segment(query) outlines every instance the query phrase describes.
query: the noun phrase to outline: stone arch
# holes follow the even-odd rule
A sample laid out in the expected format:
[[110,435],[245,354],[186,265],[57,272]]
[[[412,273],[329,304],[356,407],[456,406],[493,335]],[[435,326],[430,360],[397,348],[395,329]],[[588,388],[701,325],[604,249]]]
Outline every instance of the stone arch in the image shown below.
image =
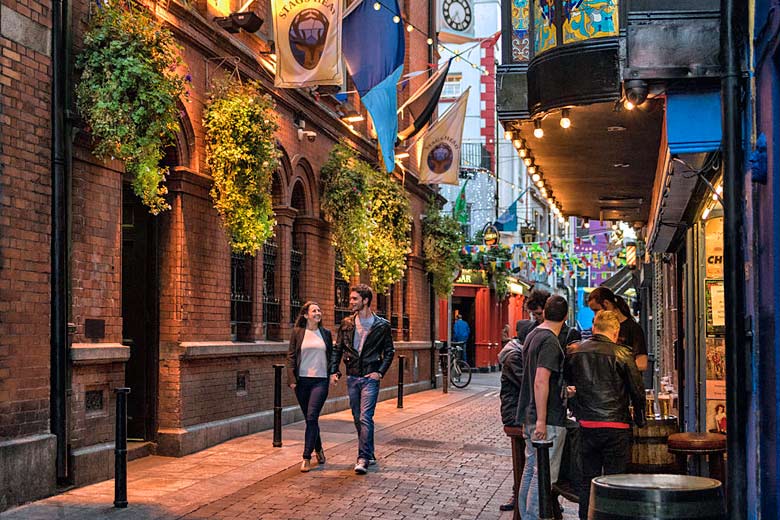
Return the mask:
[[[189,116],[185,106],[181,101],[177,101],[177,108],[179,111],[179,131],[176,132],[174,145],[176,149],[176,165],[192,169],[197,169],[197,165],[193,163],[196,159],[195,146],[195,136],[193,127]],[[166,162],[169,160],[166,149]]]
[[280,152],[279,167],[273,175],[272,184],[272,199],[274,207],[284,205],[288,198],[288,188],[292,175],[292,167],[288,156],[284,148],[277,141],[277,148]]
[[318,183],[312,167],[308,160],[302,157],[296,157],[294,160],[294,181],[300,181],[306,199],[306,215],[317,215],[319,211],[318,196],[319,192]]

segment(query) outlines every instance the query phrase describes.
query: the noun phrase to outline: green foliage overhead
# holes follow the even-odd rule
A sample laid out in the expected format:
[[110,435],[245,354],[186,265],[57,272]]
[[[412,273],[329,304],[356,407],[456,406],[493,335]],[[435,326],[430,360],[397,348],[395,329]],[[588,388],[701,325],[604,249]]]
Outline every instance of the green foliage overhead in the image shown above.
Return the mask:
[[457,220],[450,215],[442,213],[435,201],[431,199],[426,210],[426,214],[423,224],[423,245],[426,262],[426,270],[433,275],[433,284],[436,294],[440,296],[447,296],[452,290],[454,272],[460,267],[460,258],[459,253],[464,244],[464,239],[461,226]]
[[264,242],[272,236],[275,223],[271,193],[273,172],[279,167],[279,154],[274,136],[278,128],[274,104],[269,96],[260,94],[260,86],[254,82],[243,84],[236,80],[229,80],[214,87],[204,112],[203,121],[206,132],[206,160],[214,180],[211,193],[214,204],[230,237],[231,246],[234,251],[254,255]]
[[76,88],[77,105],[97,141],[94,152],[101,159],[116,158],[124,162],[126,170],[133,175],[133,189],[153,215],[170,208],[164,197],[167,191],[163,183],[168,170],[159,166],[166,146],[172,143],[179,128],[177,101],[184,92],[185,80],[176,71],[182,63],[179,46],[170,32],[143,7],[137,4],[126,5],[121,2],[101,3],[91,20],[83,42],[84,46],[75,63],[82,76]]
[[[483,270],[487,273],[489,279],[495,290],[498,297],[502,300],[508,296],[509,292],[509,277],[512,272],[510,268],[505,265],[512,260],[512,253],[511,248],[502,244],[497,244],[499,245],[487,247],[486,250],[474,253],[466,253],[460,252],[460,256],[461,264],[464,269]],[[471,245],[480,245],[475,240]]]
[[334,248],[341,253],[343,260],[340,270],[343,277],[348,280],[359,273],[359,268],[367,265],[369,235],[366,187],[373,174],[371,167],[366,163],[358,159],[355,152],[343,144],[337,144],[331,151],[328,159],[321,169],[322,192],[321,205],[326,220],[331,224]]
[[374,290],[378,293],[385,293],[392,284],[402,279],[406,268],[406,255],[410,253],[411,218],[408,198],[403,187],[384,172],[374,172],[368,190],[370,229],[367,266],[370,271]]
[[405,258],[409,251],[411,221],[408,198],[402,186],[387,175],[376,171],[367,163],[359,159],[355,151],[343,144],[338,144],[332,149],[328,160],[321,170],[322,188],[322,207],[326,220],[331,223],[334,247],[340,252],[344,260],[340,270],[345,279],[349,279],[359,274],[360,269],[369,269],[374,290],[382,294],[394,283],[402,279],[405,268]]

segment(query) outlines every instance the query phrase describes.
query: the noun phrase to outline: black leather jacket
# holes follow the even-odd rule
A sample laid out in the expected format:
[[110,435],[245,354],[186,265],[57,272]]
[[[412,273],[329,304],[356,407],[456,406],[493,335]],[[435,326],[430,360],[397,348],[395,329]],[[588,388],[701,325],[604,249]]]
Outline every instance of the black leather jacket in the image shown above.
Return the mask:
[[613,343],[606,336],[595,334],[593,338],[569,349],[564,369],[566,384],[576,386],[576,395],[569,400],[569,405],[578,420],[630,423],[629,404],[633,404],[635,424],[640,427],[645,426],[645,395],[642,380],[631,352],[627,347]]
[[342,319],[337,335],[337,339],[332,351],[328,373],[340,374],[339,367],[343,356],[347,375],[363,377],[373,372],[379,372],[383,377],[390,367],[395,353],[389,321],[378,316],[374,315],[374,322],[365,339],[362,349],[359,354],[354,347],[355,321],[356,315]]

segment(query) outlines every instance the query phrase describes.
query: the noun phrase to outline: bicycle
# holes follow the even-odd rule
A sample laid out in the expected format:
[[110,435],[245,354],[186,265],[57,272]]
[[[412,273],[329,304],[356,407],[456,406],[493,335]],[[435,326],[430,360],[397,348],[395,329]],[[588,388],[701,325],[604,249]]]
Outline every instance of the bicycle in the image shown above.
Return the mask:
[[457,388],[464,388],[469,385],[472,377],[471,368],[469,364],[462,359],[462,355],[464,344],[460,343],[454,343],[449,350],[450,357],[449,370],[449,379],[452,385]]

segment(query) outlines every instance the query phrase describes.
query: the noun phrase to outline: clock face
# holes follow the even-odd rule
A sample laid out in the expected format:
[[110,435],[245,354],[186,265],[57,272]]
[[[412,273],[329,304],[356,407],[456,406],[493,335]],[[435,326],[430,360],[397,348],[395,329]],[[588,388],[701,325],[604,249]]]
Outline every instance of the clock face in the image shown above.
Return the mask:
[[442,7],[444,20],[450,28],[456,31],[464,31],[472,24],[472,10],[468,0],[444,0]]

